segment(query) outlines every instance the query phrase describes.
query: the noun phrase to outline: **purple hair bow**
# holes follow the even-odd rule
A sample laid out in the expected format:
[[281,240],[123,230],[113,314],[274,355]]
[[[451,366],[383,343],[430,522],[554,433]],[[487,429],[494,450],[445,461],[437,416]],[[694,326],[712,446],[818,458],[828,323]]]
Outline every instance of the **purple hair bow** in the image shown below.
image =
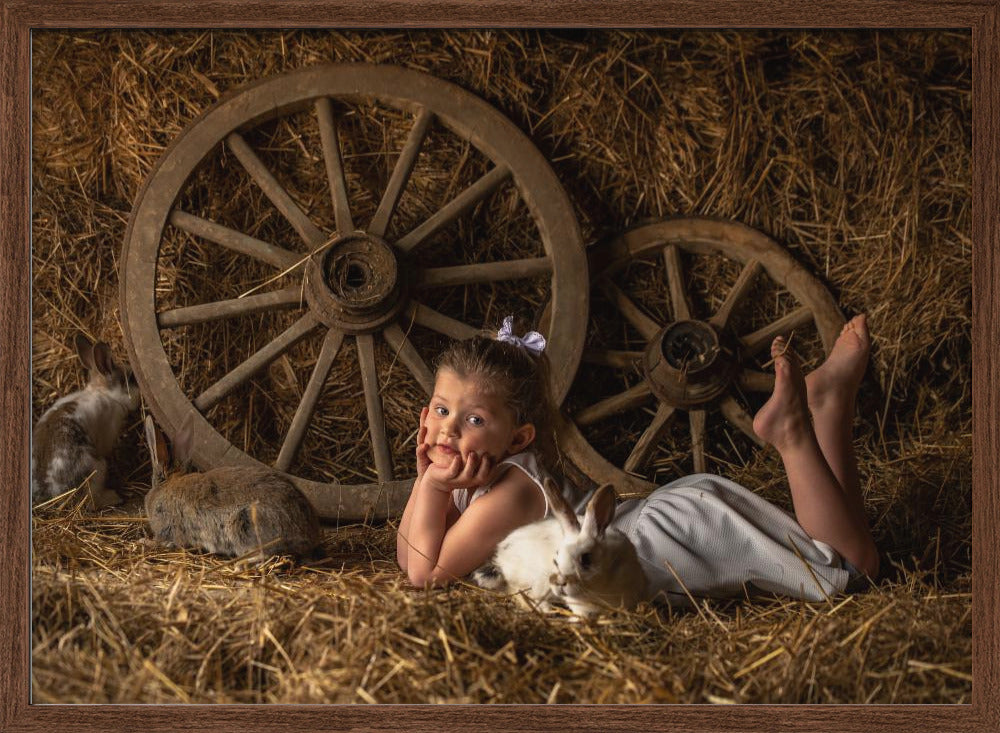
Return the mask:
[[497,334],[497,340],[513,344],[521,347],[534,355],[538,355],[542,353],[546,346],[546,338],[536,331],[530,331],[522,337],[517,336],[513,334],[513,316],[509,316],[504,319],[501,327]]

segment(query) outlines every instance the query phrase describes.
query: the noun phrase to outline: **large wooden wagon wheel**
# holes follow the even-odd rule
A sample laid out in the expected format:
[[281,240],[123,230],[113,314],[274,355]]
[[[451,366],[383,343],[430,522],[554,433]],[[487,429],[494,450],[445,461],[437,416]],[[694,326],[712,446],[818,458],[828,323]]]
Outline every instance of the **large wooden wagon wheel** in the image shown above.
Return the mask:
[[[387,433],[385,408],[397,380],[379,376],[388,369],[428,393],[434,381],[427,357],[417,345],[418,331],[444,342],[473,335],[484,325],[444,312],[474,288],[499,286],[503,294],[528,281],[554,303],[550,323],[568,324],[549,335],[555,397],[563,399],[584,348],[580,323],[588,308],[586,263],[579,229],[568,198],[543,156],[507,118],[472,94],[426,74],[391,66],[347,64],[316,66],[263,80],[219,101],[174,139],[147,179],[134,205],[123,250],[121,305],[126,343],[140,387],[157,420],[170,431],[193,419],[196,465],[258,465],[265,462],[238,445],[239,431],[224,436],[211,418],[224,402],[240,401],[226,409],[262,408],[267,420],[292,411],[275,403],[293,399],[294,414],[266,463],[289,476],[306,492],[322,516],[350,519],[398,515],[412,481],[400,476]],[[364,420],[345,424],[348,438],[371,448],[347,467],[361,482],[312,476],[296,467],[297,454],[317,419],[336,420],[317,405],[332,392],[344,393],[365,406]],[[471,218],[500,211],[486,227],[506,226],[518,207],[532,234],[520,250],[505,243],[483,256],[447,238]],[[413,189],[419,171],[446,181],[439,202],[423,201]],[[312,367],[304,388],[294,372],[283,382],[281,363],[291,355]],[[272,331],[248,346],[228,324],[250,317],[253,336]],[[211,189],[238,179],[247,181],[239,196],[219,196]],[[363,129],[382,149],[366,150],[350,134]],[[339,383],[330,369],[345,362],[357,379]],[[312,169],[318,170],[319,192],[301,190]],[[459,150],[457,159],[435,164],[435,150]],[[244,433],[261,428],[252,416],[241,423]],[[383,180],[374,180],[372,160],[382,165]],[[369,123],[360,110],[388,120]],[[491,316],[507,315],[490,299]],[[447,254],[434,263],[434,247]]]
[[[735,222],[701,218],[680,218],[639,226],[608,243],[589,250],[592,277],[591,326],[579,376],[564,406],[566,415],[560,428],[560,445],[576,466],[594,482],[613,482],[622,494],[642,494],[679,473],[706,471],[712,420],[721,417],[724,429],[761,446],[752,428],[752,411],[773,391],[774,374],[765,370],[770,357],[768,348],[775,335],[792,333],[793,347],[806,358],[807,370],[828,354],[845,321],[829,291],[777,243],[761,233]],[[660,473],[652,463],[659,451],[675,454]],[[601,325],[594,324],[602,307],[611,314]],[[689,461],[676,459],[680,442]],[[595,385],[605,385],[605,394],[595,394]],[[717,439],[733,445],[731,434]]]

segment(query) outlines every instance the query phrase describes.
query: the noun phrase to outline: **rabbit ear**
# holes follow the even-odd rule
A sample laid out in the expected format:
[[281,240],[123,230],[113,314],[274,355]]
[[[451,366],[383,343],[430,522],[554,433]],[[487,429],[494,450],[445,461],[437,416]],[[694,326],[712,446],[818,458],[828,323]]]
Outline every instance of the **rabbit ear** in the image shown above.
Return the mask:
[[157,428],[151,415],[147,415],[145,419],[145,431],[146,439],[150,454],[154,475],[162,474],[168,460],[168,452],[165,439],[162,432]]
[[174,436],[173,441],[174,458],[177,466],[183,466],[189,463],[191,458],[193,443],[193,418],[189,415],[184,421]]
[[98,371],[103,375],[108,376],[112,374],[115,367],[110,348],[106,342],[97,342],[93,348],[93,360]]
[[543,492],[547,500],[550,509],[560,524],[565,534],[576,534],[580,528],[578,519],[570,506],[563,496],[557,484],[553,479],[546,477],[543,482]]
[[605,530],[614,518],[617,497],[612,484],[604,484],[596,490],[587,505],[581,530],[581,534],[597,538],[603,536]]
[[82,333],[78,333],[75,338],[75,347],[80,360],[87,369],[92,371],[97,368],[94,357],[94,347],[91,341]]

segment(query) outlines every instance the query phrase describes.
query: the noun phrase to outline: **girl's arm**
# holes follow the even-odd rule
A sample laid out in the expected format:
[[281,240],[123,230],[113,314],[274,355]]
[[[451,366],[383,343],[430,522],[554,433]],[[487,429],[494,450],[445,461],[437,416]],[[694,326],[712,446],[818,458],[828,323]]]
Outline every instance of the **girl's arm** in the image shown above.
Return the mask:
[[[397,561],[400,567],[405,573],[408,569],[408,557],[411,549],[410,530],[414,510],[423,476],[430,463],[427,454],[427,448],[425,441],[427,430],[425,424],[428,408],[424,407],[421,412],[419,423],[416,446],[416,459],[417,475],[397,530]],[[445,528],[450,527],[460,515],[459,511],[452,500],[445,516]]]
[[404,573],[408,566],[407,560],[409,549],[408,539],[413,510],[421,481],[428,462],[426,449],[423,448],[426,435],[425,420],[429,410],[424,406],[419,417],[417,438],[415,450],[417,474],[411,489],[409,497],[397,530],[397,562]]
[[409,497],[397,530],[397,562],[402,570],[405,572],[408,566],[407,562],[409,546],[408,544],[409,528],[421,478],[418,476],[413,483]]
[[454,508],[449,486],[433,480],[422,480],[411,496],[413,507],[408,523],[409,547],[406,570],[411,583],[416,586],[441,585],[466,575],[484,563],[492,554],[497,544],[514,529],[543,517],[545,505],[543,496],[531,479],[520,470],[508,469],[487,493],[478,499],[450,525],[447,521],[448,507]]
[[[418,476],[414,482],[409,498],[397,530],[397,561],[400,567],[405,573],[408,569],[408,557],[410,550],[410,528],[422,477]],[[449,527],[457,521],[460,513],[452,500],[445,516],[445,528]]]

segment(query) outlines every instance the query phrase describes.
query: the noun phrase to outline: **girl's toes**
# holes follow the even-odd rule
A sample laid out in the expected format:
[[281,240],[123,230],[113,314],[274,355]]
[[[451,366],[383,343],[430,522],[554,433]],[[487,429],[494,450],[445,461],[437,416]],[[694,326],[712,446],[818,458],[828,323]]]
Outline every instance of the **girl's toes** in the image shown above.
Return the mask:
[[[775,355],[773,359],[773,367],[776,377],[783,377],[787,375],[789,365],[786,357],[780,354],[780,351],[779,354]],[[777,390],[777,382],[774,389]]]

